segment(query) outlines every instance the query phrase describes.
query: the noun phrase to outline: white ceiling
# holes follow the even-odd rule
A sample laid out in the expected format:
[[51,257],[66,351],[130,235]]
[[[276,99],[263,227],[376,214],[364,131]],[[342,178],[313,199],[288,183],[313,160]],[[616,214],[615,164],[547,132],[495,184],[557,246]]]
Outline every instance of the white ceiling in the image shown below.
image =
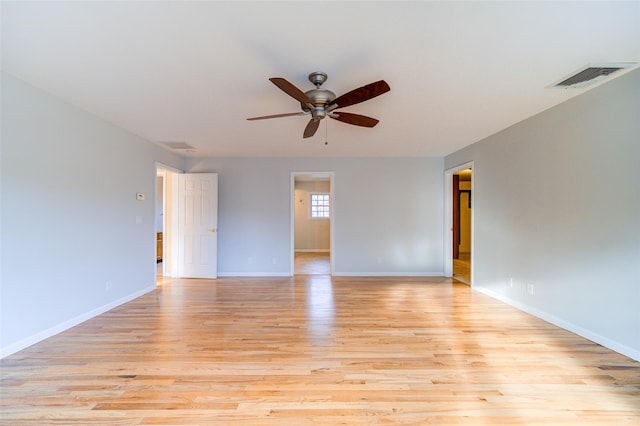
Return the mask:
[[[579,94],[589,89],[550,89],[551,84],[592,62],[640,62],[640,1],[618,2],[431,2],[303,1],[99,2],[2,2],[2,66],[3,70],[153,142],[165,141],[186,142],[197,149],[188,156],[444,156]],[[377,118],[381,121],[373,130],[326,119],[313,139],[301,139],[308,117],[293,117],[247,122],[247,117],[299,111],[299,104],[267,80],[271,77],[284,77],[305,91],[313,88],[306,76],[313,71],[325,71],[330,77],[323,87],[340,94],[382,78],[390,84],[391,92],[344,110]]]

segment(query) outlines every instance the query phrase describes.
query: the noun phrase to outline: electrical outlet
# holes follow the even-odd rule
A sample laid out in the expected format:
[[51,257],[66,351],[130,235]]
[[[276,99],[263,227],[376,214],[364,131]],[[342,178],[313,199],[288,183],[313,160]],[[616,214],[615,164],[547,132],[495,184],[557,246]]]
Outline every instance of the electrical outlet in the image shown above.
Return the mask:
[[513,288],[513,277],[508,277],[507,279],[507,283],[508,287]]
[[272,257],[272,258],[271,260],[273,265],[277,264],[277,259],[276,257]]
[[109,280],[107,280],[105,284],[105,291],[107,292],[111,291],[112,287],[112,282]]
[[252,257],[248,257],[247,262],[248,265],[252,265],[253,264],[253,260]]
[[534,295],[534,284],[528,283],[526,286],[526,290],[529,295]]
[[379,255],[376,260],[377,264],[380,264],[378,265],[382,264],[382,259]]

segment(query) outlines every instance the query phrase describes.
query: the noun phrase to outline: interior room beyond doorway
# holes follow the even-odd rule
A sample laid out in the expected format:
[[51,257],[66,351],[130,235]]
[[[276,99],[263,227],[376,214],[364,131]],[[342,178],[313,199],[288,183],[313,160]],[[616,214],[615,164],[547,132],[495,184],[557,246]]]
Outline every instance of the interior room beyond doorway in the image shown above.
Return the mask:
[[293,201],[294,219],[294,236],[293,240],[294,252],[294,275],[331,275],[331,223],[333,211],[331,191],[332,183],[330,174],[314,174],[295,174],[294,179]]
[[469,168],[453,174],[453,192],[454,204],[453,225],[454,229],[453,236],[453,277],[458,280],[467,284],[471,284],[471,249],[472,199],[472,170]]

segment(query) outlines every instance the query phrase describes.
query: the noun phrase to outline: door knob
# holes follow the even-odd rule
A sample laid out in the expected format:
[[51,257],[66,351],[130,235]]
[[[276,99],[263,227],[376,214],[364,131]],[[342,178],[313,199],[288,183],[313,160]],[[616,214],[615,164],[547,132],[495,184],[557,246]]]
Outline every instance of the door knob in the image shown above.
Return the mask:
[[218,230],[216,228],[210,228],[209,231],[214,233]]

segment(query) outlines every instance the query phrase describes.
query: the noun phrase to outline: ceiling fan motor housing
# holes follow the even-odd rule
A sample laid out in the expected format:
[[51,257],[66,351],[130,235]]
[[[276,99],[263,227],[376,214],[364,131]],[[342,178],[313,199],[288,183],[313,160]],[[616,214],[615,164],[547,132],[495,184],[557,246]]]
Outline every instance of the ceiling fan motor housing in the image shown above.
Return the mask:
[[[323,89],[313,89],[306,92],[305,93],[313,102],[316,107],[322,106],[324,109],[324,106],[335,99],[336,97],[335,93],[329,90]],[[301,104],[303,110],[309,111],[308,105]]]
[[335,99],[336,97],[335,93],[329,90],[324,89],[320,89],[320,87],[328,78],[327,74],[323,72],[312,72],[308,77],[309,81],[317,87],[304,93],[313,101],[315,108],[309,108],[309,106],[301,102],[301,108],[306,112],[311,112],[313,118],[320,119],[324,118],[326,116],[326,112],[325,108],[327,104]]

